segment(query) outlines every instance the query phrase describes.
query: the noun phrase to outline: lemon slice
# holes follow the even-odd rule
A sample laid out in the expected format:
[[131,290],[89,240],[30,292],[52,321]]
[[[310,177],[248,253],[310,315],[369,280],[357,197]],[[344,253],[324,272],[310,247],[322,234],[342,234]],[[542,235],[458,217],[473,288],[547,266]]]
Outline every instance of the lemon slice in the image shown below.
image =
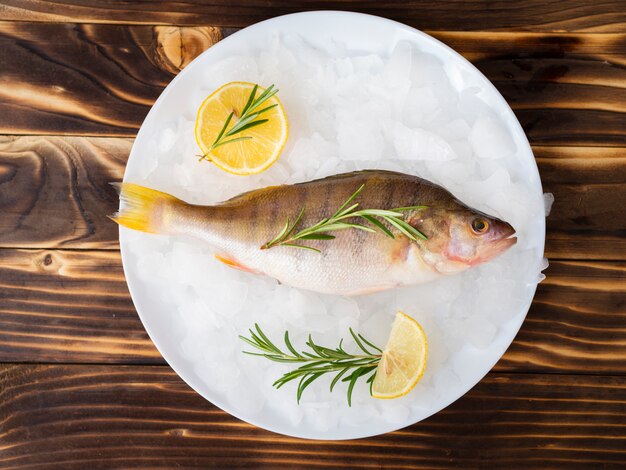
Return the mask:
[[[212,145],[222,129],[230,113],[235,112],[227,130],[235,125],[255,85],[247,82],[231,82],[219,88],[205,99],[198,110],[195,128],[196,141],[204,155],[219,167],[227,172],[239,175],[248,175],[262,172],[274,163],[280,154],[287,140],[288,132],[288,121],[281,103],[275,95],[262,104],[262,108],[278,104],[272,109],[263,113],[259,119],[269,119],[265,123],[245,130],[232,137],[252,137],[249,139],[228,143],[211,150]],[[265,90],[259,86],[255,96],[259,95]]]
[[373,398],[386,399],[396,398],[406,394],[413,389],[423,375],[426,367],[428,351],[427,338],[421,326],[411,317],[402,312],[398,312],[392,325],[391,332],[377,369],[375,378],[372,385],[372,394]]

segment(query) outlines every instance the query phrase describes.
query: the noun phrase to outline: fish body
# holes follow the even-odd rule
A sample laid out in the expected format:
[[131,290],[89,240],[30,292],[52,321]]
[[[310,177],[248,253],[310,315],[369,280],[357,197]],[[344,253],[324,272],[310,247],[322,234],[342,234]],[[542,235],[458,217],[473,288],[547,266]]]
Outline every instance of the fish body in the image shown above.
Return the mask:
[[[234,267],[270,276],[295,287],[331,294],[356,295],[431,281],[441,276],[461,271],[490,259],[515,244],[514,230],[508,223],[469,208],[442,187],[415,176],[386,171],[368,170],[338,175],[300,184],[269,187],[245,193],[213,206],[191,205],[164,193],[126,183],[119,184],[121,198],[125,203],[121,211],[111,218],[122,225],[148,232],[194,237],[212,246],[218,258]],[[353,203],[359,203],[359,209],[387,209],[424,206],[403,212],[403,220],[425,235],[426,239],[412,240],[394,226],[382,221],[394,238],[377,229],[376,233],[352,228],[333,231],[334,239],[297,241],[319,251],[279,245],[267,249],[267,243],[275,238],[289,221],[293,223],[304,209],[295,231],[314,225],[333,214],[362,186]],[[363,220],[354,221],[360,224],[374,226]]]

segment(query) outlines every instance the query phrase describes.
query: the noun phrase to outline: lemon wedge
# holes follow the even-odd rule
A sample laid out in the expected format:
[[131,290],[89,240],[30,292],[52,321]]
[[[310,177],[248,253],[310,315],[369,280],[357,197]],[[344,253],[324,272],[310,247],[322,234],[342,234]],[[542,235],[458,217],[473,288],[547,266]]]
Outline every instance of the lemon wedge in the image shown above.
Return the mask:
[[[232,111],[233,115],[226,132],[235,125],[248,100],[256,84],[244,82],[231,82],[220,87],[203,101],[198,111],[195,127],[195,138],[203,154],[217,166],[230,173],[240,175],[248,175],[262,172],[272,165],[278,158],[287,140],[288,134],[288,121],[284,110],[276,95],[264,102],[262,108],[277,105],[261,115],[268,121],[240,132],[235,137],[249,137],[251,138],[222,145],[211,150],[212,146]],[[259,86],[255,96],[259,95],[265,90]]]
[[428,345],[426,336],[421,326],[411,317],[402,312],[398,312],[392,325],[391,332],[380,361],[378,365],[375,378],[372,384],[372,397],[382,399],[391,399],[405,395],[414,388],[424,374],[428,353]]

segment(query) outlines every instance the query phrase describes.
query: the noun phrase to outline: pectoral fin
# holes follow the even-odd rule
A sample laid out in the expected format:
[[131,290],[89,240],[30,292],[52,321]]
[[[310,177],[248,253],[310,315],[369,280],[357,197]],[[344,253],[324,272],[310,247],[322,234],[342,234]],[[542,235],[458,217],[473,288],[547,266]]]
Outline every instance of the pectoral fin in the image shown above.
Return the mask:
[[243,265],[231,258],[226,256],[222,256],[217,254],[214,254],[215,258],[219,261],[225,264],[230,267],[246,272],[255,273],[255,271]]

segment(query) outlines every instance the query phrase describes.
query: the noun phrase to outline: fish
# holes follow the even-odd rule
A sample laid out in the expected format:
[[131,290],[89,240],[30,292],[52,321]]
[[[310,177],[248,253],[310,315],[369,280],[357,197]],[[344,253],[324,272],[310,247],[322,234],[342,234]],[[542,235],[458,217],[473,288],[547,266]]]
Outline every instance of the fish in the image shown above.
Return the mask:
[[[516,243],[515,230],[509,223],[469,207],[444,188],[419,177],[392,171],[364,170],[336,175],[303,183],[267,187],[244,193],[218,204],[207,206],[189,204],[169,194],[131,183],[114,183],[122,202],[120,211],[110,217],[121,226],[150,233],[195,238],[211,247],[216,259],[232,267],[251,273],[267,275],[284,284],[316,292],[349,296],[361,295],[431,281],[485,263],[509,249]],[[376,218],[375,223],[356,216],[347,222],[369,228],[350,227],[321,234],[318,239],[297,240],[290,245],[269,243],[297,222],[293,233],[312,226],[331,216],[347,202],[362,209],[402,210],[402,220],[415,229],[408,232],[381,218]],[[409,236],[415,232],[422,237]]]

